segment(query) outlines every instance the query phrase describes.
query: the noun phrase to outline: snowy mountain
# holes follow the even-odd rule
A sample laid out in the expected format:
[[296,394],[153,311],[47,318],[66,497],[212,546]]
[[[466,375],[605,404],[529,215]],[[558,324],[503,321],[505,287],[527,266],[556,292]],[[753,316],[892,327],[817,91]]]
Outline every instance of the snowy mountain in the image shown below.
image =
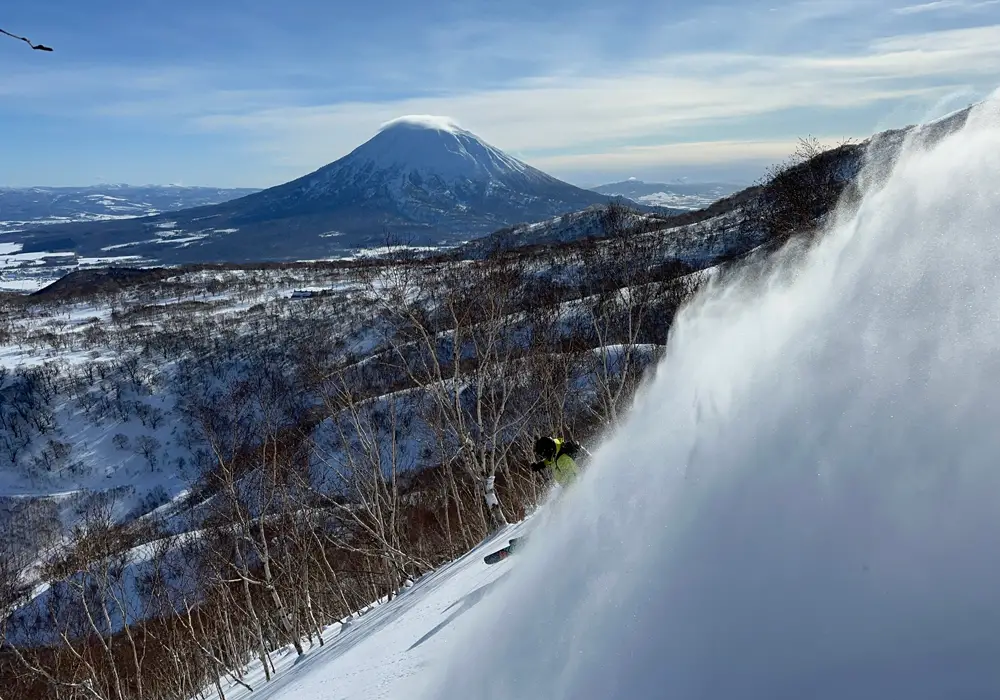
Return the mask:
[[337,161],[299,179],[233,201],[134,220],[48,227],[4,238],[5,242],[22,244],[22,252],[69,252],[84,256],[127,255],[158,263],[225,261],[290,260],[338,256],[385,243],[386,233],[414,244],[440,246],[474,238],[512,224],[537,221],[605,202],[609,197],[562,182],[510,156],[448,120],[435,117],[405,117],[385,124],[374,137]]
[[200,187],[113,184],[84,187],[52,187],[0,188],[0,232],[22,229],[29,225],[67,223],[151,216],[165,212],[220,203],[254,193],[256,189],[231,189]]
[[706,207],[718,200],[740,190],[744,186],[728,183],[689,183],[685,182],[663,183],[651,183],[633,178],[624,181],[593,187],[594,191],[605,195],[625,197],[637,203],[649,206],[657,206],[688,210],[694,210]]
[[[287,218],[329,213],[341,230],[370,234],[372,228],[387,225],[401,232],[438,236],[451,231],[466,237],[522,221],[533,221],[584,208],[608,199],[562,182],[510,156],[449,121],[434,117],[406,117],[387,123],[376,136],[345,157],[298,180],[270,189],[243,202],[244,215]],[[374,239],[382,235],[376,229]]]
[[[988,564],[996,524],[995,431],[989,409],[995,316],[995,128],[992,113],[969,121],[980,130],[953,138],[964,118],[837,149],[786,168],[772,181],[701,211],[663,219],[619,211],[624,234],[522,249],[473,261],[442,256],[405,262],[214,265],[78,273],[33,296],[0,295],[0,605],[0,641],[61,644],[0,667],[0,683],[9,697],[110,697],[326,698],[657,697],[669,686],[682,698],[747,695],[758,697],[866,697],[992,697],[995,693],[953,693],[970,679],[995,687],[993,638],[997,575]],[[543,476],[527,470],[533,437],[555,425],[593,450],[581,480],[546,512]],[[516,558],[490,568],[480,558],[530,512],[530,542]],[[606,223],[577,213],[548,223],[548,231],[597,229]],[[938,658],[967,660],[934,687]],[[900,683],[912,667],[923,674],[915,692]],[[824,217],[846,190],[844,217]],[[790,680],[778,658],[802,665]],[[910,149],[897,171],[889,167],[902,147]]]

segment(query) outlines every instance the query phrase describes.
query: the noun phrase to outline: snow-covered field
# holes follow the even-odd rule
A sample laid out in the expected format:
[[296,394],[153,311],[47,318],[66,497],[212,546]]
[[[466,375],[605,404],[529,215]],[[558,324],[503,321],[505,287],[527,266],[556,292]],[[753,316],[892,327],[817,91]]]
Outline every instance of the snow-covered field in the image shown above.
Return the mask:
[[44,287],[72,271],[112,265],[139,265],[145,260],[140,256],[128,255],[115,255],[95,257],[81,257],[72,252],[21,252],[22,244],[5,242],[0,239],[0,291],[35,291]]
[[720,198],[719,196],[690,194],[681,194],[669,192],[660,192],[646,195],[635,198],[638,203],[653,206],[666,207],[676,209],[695,210],[707,207]]
[[640,204],[684,210],[695,210],[704,208],[742,188],[734,184],[710,183],[699,184],[678,182],[673,184],[644,182],[635,178],[624,181],[597,187],[593,189],[605,195],[626,197]]
[[53,279],[43,278],[35,278],[25,277],[27,278],[7,279],[0,278],[0,291],[5,291],[24,292],[29,293],[40,289],[52,283]]
[[21,244],[3,244],[6,250],[0,251],[0,269],[5,268],[15,268],[23,266],[36,265],[40,264],[48,258],[55,258],[73,256],[73,253],[63,252],[39,252],[23,253],[19,252],[21,248]]

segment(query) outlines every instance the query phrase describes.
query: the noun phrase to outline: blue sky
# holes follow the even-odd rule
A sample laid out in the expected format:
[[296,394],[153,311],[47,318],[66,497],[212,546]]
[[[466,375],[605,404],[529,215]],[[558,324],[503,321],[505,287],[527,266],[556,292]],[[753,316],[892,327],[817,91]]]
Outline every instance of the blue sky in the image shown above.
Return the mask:
[[0,185],[74,185],[100,182],[169,183],[263,187],[289,180],[339,158],[373,135],[382,123],[403,114],[445,114],[493,144],[557,176],[585,186],[626,177],[751,179],[794,149],[796,138],[810,134],[830,143],[945,113],[991,93],[1000,74],[1000,0],[657,0],[423,0],[354,1],[332,0],[118,0],[21,2],[0,12],[0,27],[56,48],[54,53],[34,52],[20,42],[0,37],[0,136],[5,157],[0,165]]

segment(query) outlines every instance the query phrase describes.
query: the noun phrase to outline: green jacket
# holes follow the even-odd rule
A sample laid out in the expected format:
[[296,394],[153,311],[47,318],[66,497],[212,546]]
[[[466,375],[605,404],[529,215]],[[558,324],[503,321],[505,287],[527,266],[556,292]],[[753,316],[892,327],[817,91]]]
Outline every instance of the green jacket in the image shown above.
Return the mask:
[[561,439],[553,439],[557,446],[556,454],[553,458],[534,463],[532,466],[533,471],[540,471],[546,468],[551,468],[553,479],[558,483],[565,486],[571,483],[576,479],[579,473],[579,468],[575,460],[568,454],[563,451],[564,447],[565,441]]

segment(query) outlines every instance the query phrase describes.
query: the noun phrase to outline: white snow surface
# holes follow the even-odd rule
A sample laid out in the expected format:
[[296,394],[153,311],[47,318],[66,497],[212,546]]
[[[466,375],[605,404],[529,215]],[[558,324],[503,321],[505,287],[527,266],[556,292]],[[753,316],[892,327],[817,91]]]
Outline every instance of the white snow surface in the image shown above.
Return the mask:
[[[491,569],[480,562],[486,546],[429,577],[322,651],[311,655],[254,696],[268,699],[603,700],[608,698],[877,700],[998,697],[1000,690],[1000,575],[995,536],[1000,526],[1000,411],[995,388],[1000,383],[999,240],[1000,105],[993,99],[974,111],[966,128],[931,147],[907,147],[892,174],[863,173],[865,196],[855,211],[842,211],[818,246],[763,277],[750,276],[713,285],[680,314],[662,364],[618,432],[603,443],[583,477],[550,514],[532,523],[532,538],[521,554]],[[415,643],[472,601],[477,603],[416,647]],[[477,600],[483,587],[510,569],[510,574]]]
[[[390,602],[376,605],[344,627],[336,623],[325,631],[326,646],[314,646],[299,660],[288,647],[275,660],[279,673],[266,685],[258,663],[245,680],[256,691],[251,694],[239,685],[222,683],[227,700],[383,700],[419,697],[432,677],[429,673],[452,649],[476,606],[491,597],[511,570],[511,558],[491,567],[482,562],[485,555],[505,545],[510,538],[524,534],[525,524],[505,529],[461,558],[423,577]],[[210,692],[207,700],[216,700],[218,694]]]
[[39,290],[52,283],[52,279],[27,278],[9,279],[0,278],[0,290],[9,291],[24,291],[31,292]]
[[48,258],[65,258],[74,256],[73,252],[33,252],[29,253],[11,252],[4,255],[0,262],[0,269],[11,268],[16,268],[21,266],[40,265],[44,263]]

